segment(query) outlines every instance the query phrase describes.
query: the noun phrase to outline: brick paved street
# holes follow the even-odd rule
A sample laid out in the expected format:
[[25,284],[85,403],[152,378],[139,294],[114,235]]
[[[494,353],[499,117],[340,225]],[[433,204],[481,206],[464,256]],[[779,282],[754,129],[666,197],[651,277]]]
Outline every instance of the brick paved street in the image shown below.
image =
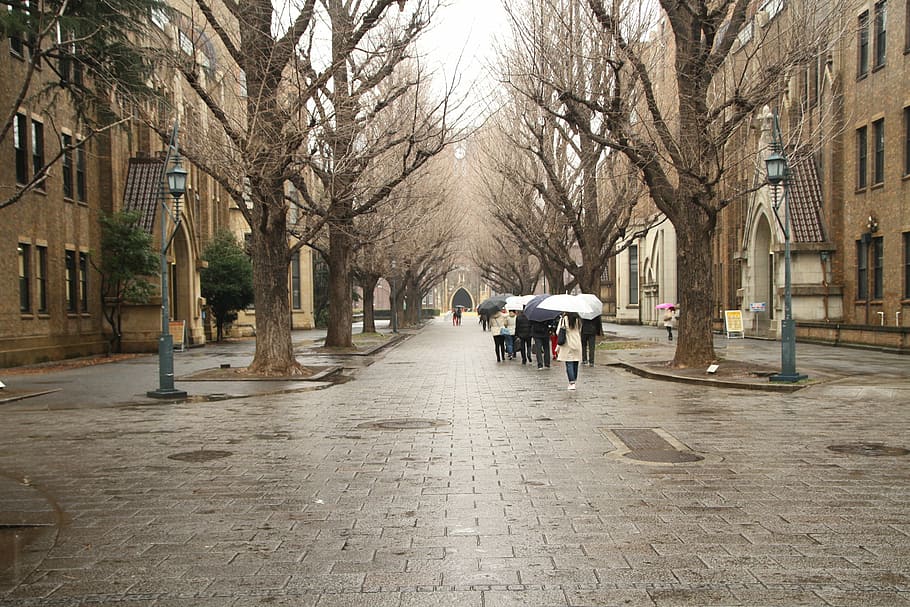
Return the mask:
[[[568,392],[561,364],[543,372],[515,361],[496,364],[490,335],[469,322],[457,328],[438,320],[357,370],[352,381],[317,390],[210,402],[42,409],[39,401],[0,406],[0,473],[4,480],[0,513],[21,526],[16,548],[5,542],[0,559],[0,606],[108,605],[153,607],[264,606],[339,607],[704,605],[910,605],[910,459],[898,450],[908,447],[908,359],[893,355],[894,373],[843,378],[786,394],[707,387],[646,379],[604,364],[581,369],[577,392]],[[661,462],[667,454],[683,454],[699,461]],[[862,350],[845,354],[863,360]]]

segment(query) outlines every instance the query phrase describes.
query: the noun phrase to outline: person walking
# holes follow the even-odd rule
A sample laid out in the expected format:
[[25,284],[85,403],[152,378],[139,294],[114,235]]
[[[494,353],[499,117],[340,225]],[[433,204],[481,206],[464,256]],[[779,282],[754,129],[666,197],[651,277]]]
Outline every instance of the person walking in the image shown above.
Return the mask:
[[502,329],[507,326],[508,314],[504,311],[498,311],[490,315],[489,320],[489,327],[493,337],[494,344],[494,348],[496,352],[497,362],[500,362],[506,359],[505,344],[505,336],[502,332]]
[[602,319],[600,315],[592,319],[581,319],[581,326],[582,358],[582,365],[594,366],[594,360],[597,338],[603,334],[602,323]]
[[581,320],[576,312],[564,313],[560,321],[557,330],[557,334],[564,328],[566,335],[565,343],[557,345],[558,359],[565,363],[568,380],[568,390],[575,390],[578,373],[579,363],[582,356],[581,325]]
[[668,336],[668,341],[673,341],[673,329],[676,322],[676,314],[675,307],[671,307],[667,308],[663,317],[663,322],[664,326],[667,330]]
[[513,360],[515,358],[514,345],[515,311],[509,311],[507,312],[503,311],[505,313],[504,322],[501,332],[504,338],[504,342],[505,350],[509,360]]
[[516,344],[521,354],[522,364],[524,365],[531,360],[531,323],[522,309],[515,317],[515,332]]
[[538,370],[545,368],[550,368],[551,360],[550,352],[549,321],[530,321],[530,335],[533,340],[533,350],[535,354]]

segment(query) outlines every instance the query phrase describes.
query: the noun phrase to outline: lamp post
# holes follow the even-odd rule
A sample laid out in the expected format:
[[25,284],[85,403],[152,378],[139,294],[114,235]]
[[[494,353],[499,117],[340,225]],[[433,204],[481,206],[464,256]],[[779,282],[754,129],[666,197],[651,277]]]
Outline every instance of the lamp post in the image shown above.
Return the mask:
[[[170,333],[169,320],[169,284],[167,252],[181,222],[180,199],[186,191],[187,170],[182,167],[177,143],[178,121],[175,121],[165,157],[164,166],[166,174],[168,192],[174,200],[174,212],[169,209],[163,187],[159,186],[159,199],[161,206],[161,248],[160,252],[162,312],[161,333],[158,346],[159,364],[159,388],[146,393],[151,398],[187,398],[187,392],[175,388],[174,381],[173,338]],[[168,217],[173,223],[173,232],[168,236]],[[172,159],[174,164],[170,166]]]
[[[765,160],[768,182],[773,188],[773,209],[778,222],[783,229],[785,248],[784,318],[781,322],[781,372],[770,377],[770,381],[779,382],[796,382],[807,377],[796,372],[795,322],[792,317],[791,274],[790,219],[788,192],[789,169],[788,161],[784,153],[777,112],[773,114],[772,154]],[[779,184],[783,186],[782,202],[784,209],[784,219],[782,224],[778,213],[777,188]]]

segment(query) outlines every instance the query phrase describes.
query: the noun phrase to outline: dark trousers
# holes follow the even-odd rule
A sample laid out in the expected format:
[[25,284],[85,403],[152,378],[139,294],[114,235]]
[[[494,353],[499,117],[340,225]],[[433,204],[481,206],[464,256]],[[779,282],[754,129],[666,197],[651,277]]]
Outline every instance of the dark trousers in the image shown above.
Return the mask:
[[506,358],[505,345],[505,335],[493,334],[494,348],[496,353],[497,361],[500,361]]
[[533,337],[533,347],[535,354],[538,368],[539,367],[545,366],[550,368],[550,342],[549,337]]
[[582,345],[582,361],[583,363],[587,362],[593,364],[596,345],[596,335],[581,335]]
[[522,337],[516,337],[516,344],[521,354],[522,361],[523,365],[532,360],[532,349],[531,338],[527,335]]

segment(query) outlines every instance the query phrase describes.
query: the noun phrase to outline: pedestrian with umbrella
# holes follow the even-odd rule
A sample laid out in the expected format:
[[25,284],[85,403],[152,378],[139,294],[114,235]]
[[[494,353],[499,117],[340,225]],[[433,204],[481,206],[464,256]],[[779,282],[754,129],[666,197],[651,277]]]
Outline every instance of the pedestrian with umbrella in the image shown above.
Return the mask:
[[657,309],[661,309],[665,311],[662,319],[663,321],[663,326],[667,329],[668,337],[668,341],[673,341],[673,329],[676,323],[677,318],[676,313],[676,305],[669,303],[662,303],[655,306]]
[[568,381],[568,390],[572,391],[576,390],[576,383],[578,374],[579,362],[582,357],[581,320],[576,312],[568,312],[562,315],[557,331],[558,338],[557,345],[557,352],[559,360],[565,364]]
[[538,370],[551,367],[550,334],[550,322],[559,316],[559,312],[540,308],[540,304],[551,296],[543,293],[534,297],[525,304],[524,313],[530,322],[530,335],[533,341],[532,348],[535,355]]
[[603,335],[602,322],[601,315],[591,319],[581,318],[582,365],[588,364],[592,368],[594,365],[594,360],[597,338],[598,336]]
[[507,311],[503,309],[494,313],[490,316],[489,323],[490,329],[493,335],[494,347],[496,354],[497,362],[501,362],[506,359],[506,332],[511,331],[511,320]]

